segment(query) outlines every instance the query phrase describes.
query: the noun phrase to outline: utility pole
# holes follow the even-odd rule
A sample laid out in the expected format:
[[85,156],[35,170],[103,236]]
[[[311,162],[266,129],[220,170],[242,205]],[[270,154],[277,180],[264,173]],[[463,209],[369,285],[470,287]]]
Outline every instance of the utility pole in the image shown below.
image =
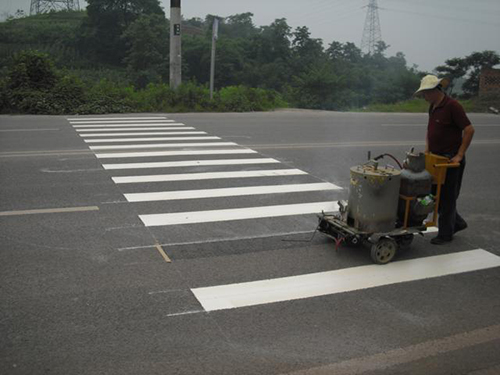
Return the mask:
[[79,0],[31,0],[30,11],[30,15],[34,15],[42,13],[47,13],[51,11],[60,11],[64,10],[71,11],[80,11]]
[[182,65],[181,50],[181,0],[171,0],[170,25],[170,88],[176,89],[181,84],[182,80],[181,69]]
[[361,45],[361,50],[367,52],[368,54],[372,54],[375,52],[377,43],[382,40],[381,35],[381,30],[379,17],[378,10],[377,0],[369,0],[369,4],[367,6],[367,13],[366,17]]
[[214,84],[215,68],[215,60],[216,46],[216,42],[218,38],[218,28],[219,22],[218,18],[214,18],[213,24],[212,41],[211,61],[210,80],[210,99],[213,99]]

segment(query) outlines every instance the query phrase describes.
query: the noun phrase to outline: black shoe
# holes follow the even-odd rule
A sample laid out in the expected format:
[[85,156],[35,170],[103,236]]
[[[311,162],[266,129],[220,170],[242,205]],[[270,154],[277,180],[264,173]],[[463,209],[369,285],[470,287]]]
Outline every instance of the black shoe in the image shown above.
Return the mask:
[[468,227],[467,223],[464,222],[463,224],[459,225],[455,225],[454,232],[455,233],[456,233],[465,229]]
[[442,245],[448,243],[452,241],[452,238],[444,237],[440,237],[439,235],[431,239],[431,244],[436,245]]

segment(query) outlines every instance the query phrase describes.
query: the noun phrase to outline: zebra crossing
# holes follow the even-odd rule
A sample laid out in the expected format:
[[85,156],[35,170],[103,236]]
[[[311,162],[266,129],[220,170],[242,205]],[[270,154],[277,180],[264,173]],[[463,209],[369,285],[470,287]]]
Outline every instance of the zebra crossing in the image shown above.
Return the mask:
[[[140,219],[146,227],[165,227],[194,224],[230,222],[244,220],[256,220],[278,217],[294,217],[336,211],[335,199],[342,188],[329,182],[322,181],[304,171],[286,165],[276,159],[264,156],[253,150],[225,140],[164,116],[120,117],[68,118],[69,123],[93,152],[114,183],[119,186],[127,202],[135,205]],[[311,221],[303,221],[308,226],[301,229],[312,229],[316,223],[313,217]],[[193,211],[193,201],[202,202],[203,209]],[[155,202],[153,212],[148,212],[153,207],[140,205],[148,202]],[[232,199],[229,207],[227,199]]]
[[[69,118],[70,124],[92,151],[123,196],[126,204],[132,205],[143,225],[151,230],[160,243],[180,245],[241,238],[256,238],[260,235],[303,233],[314,230],[316,221],[314,215],[322,212],[333,212],[338,210],[336,202],[343,193],[342,188],[330,182],[322,181],[306,172],[250,149],[162,116],[155,117]],[[481,249],[396,262],[383,267],[372,265],[270,279],[241,282],[237,280],[230,284],[191,288],[192,293],[204,309],[193,311],[183,311],[170,315],[175,316],[195,313],[238,308],[328,295],[491,268],[500,266],[500,257]],[[287,233],[289,226],[294,232]]]

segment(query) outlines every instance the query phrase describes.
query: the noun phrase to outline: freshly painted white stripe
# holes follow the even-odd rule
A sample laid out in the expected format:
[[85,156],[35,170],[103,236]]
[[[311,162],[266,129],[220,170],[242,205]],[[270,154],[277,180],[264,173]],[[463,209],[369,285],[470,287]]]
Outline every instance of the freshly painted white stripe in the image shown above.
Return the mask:
[[156,116],[154,117],[110,117],[90,118],[67,118],[68,121],[91,121],[112,120],[151,120],[162,119],[166,121],[175,121],[173,120],[165,120],[168,118],[164,116]]
[[219,179],[240,178],[265,177],[300,175],[307,175],[307,173],[298,169],[280,169],[276,170],[266,170],[246,171],[224,172],[208,172],[198,173],[176,174],[157,175],[139,176],[111,177],[113,181],[118,184],[125,183],[135,183],[158,182],[178,181],[199,180]]
[[159,141],[170,141],[193,140],[211,140],[220,139],[220,137],[212,136],[195,136],[193,137],[166,137],[144,138],[122,138],[102,139],[98,139],[84,140],[84,142],[89,143],[113,143],[132,142],[136,142]]
[[237,144],[233,142],[212,142],[208,143],[181,143],[155,144],[129,145],[107,146],[88,146],[92,150],[100,150],[123,149],[130,149],[153,148],[161,148],[182,147],[209,147],[232,146],[237,146]]
[[169,151],[147,152],[116,153],[111,153],[95,154],[96,157],[101,159],[108,158],[133,158],[144,157],[167,156],[194,155],[202,155],[243,154],[253,154],[258,152],[250,149],[227,149],[225,150],[200,150],[178,151]]
[[405,282],[438,277],[455,274],[491,268],[500,266],[500,257],[481,249],[389,263],[383,266],[377,265],[371,265],[317,273],[243,283],[191,289],[206,311],[210,311],[235,308],[315,297],[364,289]]
[[219,197],[242,196],[270,194],[291,193],[312,191],[335,190],[342,188],[330,183],[311,183],[307,184],[270,185],[259,186],[241,187],[228,188],[194,190],[172,191],[145,193],[138,193],[124,194],[125,198],[130,202],[166,201],[172,200],[193,199],[214,198]]
[[336,203],[330,202],[320,202],[296,204],[267,206],[239,208],[235,209],[225,209],[205,211],[181,212],[175,213],[138,215],[146,227],[202,223],[228,221],[287,216],[303,214],[308,214],[321,213],[322,211],[329,212],[337,211],[338,207]]
[[263,164],[281,163],[279,161],[271,158],[254,158],[252,159],[227,159],[205,160],[176,161],[172,162],[161,162],[139,163],[130,163],[108,164],[103,164],[103,168],[107,170],[137,169],[161,168],[197,166],[231,165],[240,165]]
[[167,122],[174,122],[171,120],[160,119],[148,120],[138,120],[126,119],[122,119],[120,120],[102,120],[80,121],[70,121],[71,124],[111,124],[116,123],[114,124],[121,123],[154,123],[159,122],[163,123]]
[[79,134],[82,138],[89,137],[102,137],[115,136],[119,137],[124,136],[133,136],[138,135],[142,136],[147,135],[194,135],[207,134],[206,132],[200,131],[172,131],[168,132],[162,131],[160,132],[144,132],[122,133],[101,133],[93,134],[95,133],[87,134],[88,133]]
[[79,132],[88,131],[86,132],[94,131],[98,131],[107,132],[116,131],[143,130],[149,130],[177,128],[183,127],[182,129],[195,129],[193,128],[184,127],[186,125],[182,123],[160,123],[156,124],[129,124],[107,125],[73,125],[74,129]]

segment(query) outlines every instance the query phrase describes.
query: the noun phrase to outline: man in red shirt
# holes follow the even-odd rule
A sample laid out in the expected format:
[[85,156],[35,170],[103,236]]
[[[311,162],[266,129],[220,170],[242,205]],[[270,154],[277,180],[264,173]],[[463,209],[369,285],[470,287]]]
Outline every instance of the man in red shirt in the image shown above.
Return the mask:
[[467,222],[457,213],[456,204],[460,191],[466,161],[465,154],[472,140],[475,131],[462,106],[455,100],[447,96],[443,91],[443,80],[433,75],[427,75],[422,79],[420,87],[414,95],[422,95],[430,105],[429,110],[429,119],[426,138],[426,147],[425,151],[448,157],[452,163],[461,163],[459,168],[448,168],[445,183],[442,188],[441,193],[438,224],[439,230],[437,237],[431,239],[431,244],[440,245],[452,241],[454,233],[467,228]]

